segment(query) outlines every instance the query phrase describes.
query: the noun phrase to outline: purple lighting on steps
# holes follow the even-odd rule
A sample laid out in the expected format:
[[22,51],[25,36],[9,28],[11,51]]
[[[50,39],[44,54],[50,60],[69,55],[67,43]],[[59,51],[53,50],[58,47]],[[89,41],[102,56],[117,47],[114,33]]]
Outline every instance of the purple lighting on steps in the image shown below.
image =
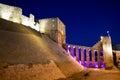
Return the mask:
[[104,66],[103,55],[103,51],[101,51],[100,54],[101,59],[101,63],[100,67],[102,68],[106,67]]
[[98,68],[98,62],[95,62],[95,68]]
[[[96,50],[94,50],[94,55],[91,54],[93,54],[91,50],[86,50],[86,48],[83,48],[74,46],[68,45],[66,50],[68,55],[69,55],[74,59],[81,65],[82,65],[87,68],[97,68],[95,69],[100,68],[104,68],[105,67],[104,63],[104,59],[103,57],[104,55],[102,50],[101,52],[100,50],[100,55],[98,55],[99,52]],[[98,60],[100,60],[100,64],[98,67]],[[94,60],[96,62],[93,62],[93,58]]]
[[89,67],[92,68],[92,62],[90,60]]
[[104,66],[104,62],[101,62],[101,68],[102,68],[106,67]]
[[70,45],[68,45],[67,50],[68,54],[70,54]]
[[76,48],[77,47],[73,46],[72,56],[75,60],[76,58]]
[[78,56],[78,61],[82,60],[81,59],[81,52],[80,54],[81,50],[82,49],[78,48],[78,54],[77,52]]
[[87,67],[86,61],[84,61],[84,67]]

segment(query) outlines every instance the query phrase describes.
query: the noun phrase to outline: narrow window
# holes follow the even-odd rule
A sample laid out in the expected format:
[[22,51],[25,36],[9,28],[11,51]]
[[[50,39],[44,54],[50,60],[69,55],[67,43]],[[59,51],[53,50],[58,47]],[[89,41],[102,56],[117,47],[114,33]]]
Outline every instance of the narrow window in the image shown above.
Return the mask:
[[89,51],[89,58],[91,62],[92,60],[92,53],[90,49]]
[[97,55],[98,57],[97,51],[93,52],[95,53],[95,59],[96,63],[98,60],[97,59]]
[[76,48],[74,47],[73,51],[74,49],[74,51],[73,55],[76,56]]
[[81,61],[81,48],[79,48],[78,51],[79,60]]
[[86,61],[86,49],[84,49],[84,61]]

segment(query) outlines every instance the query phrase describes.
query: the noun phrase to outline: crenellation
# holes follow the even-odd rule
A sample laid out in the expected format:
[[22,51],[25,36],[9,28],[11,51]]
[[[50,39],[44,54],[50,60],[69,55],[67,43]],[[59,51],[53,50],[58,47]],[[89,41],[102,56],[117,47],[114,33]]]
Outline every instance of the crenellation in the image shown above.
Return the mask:
[[120,55],[117,53],[120,53],[120,52],[114,51],[112,49],[111,37],[109,36],[100,38],[102,39],[96,43],[93,47],[89,47],[76,45],[66,44],[66,28],[64,24],[60,19],[56,17],[57,18],[52,18],[40,19],[37,21],[35,21],[35,16],[33,14],[29,14],[29,17],[26,16],[22,14],[22,9],[18,7],[12,6],[7,5],[3,4],[0,3],[0,18],[7,20],[24,25],[27,27],[29,27],[41,33],[46,35],[60,46],[66,47],[65,48],[67,52],[69,56],[70,55],[82,65],[89,68],[105,68],[103,67],[107,68],[105,69],[112,68],[114,64],[113,63],[113,51],[115,54],[116,57],[117,55],[116,62],[116,63],[120,62]]
[[57,45],[63,46],[61,45],[65,44],[66,40],[65,42],[66,35],[65,30],[65,26],[59,18],[52,18],[42,19],[38,20],[38,22],[35,21],[35,18],[33,14],[30,14],[29,17],[26,16],[22,14],[22,9],[18,7],[12,6],[7,5],[3,4],[0,3],[0,18],[4,19],[17,23],[27,26],[41,33],[44,33],[45,34],[53,40],[59,44]]
[[26,25],[24,26],[29,26],[29,18],[23,15],[21,17],[21,24]]

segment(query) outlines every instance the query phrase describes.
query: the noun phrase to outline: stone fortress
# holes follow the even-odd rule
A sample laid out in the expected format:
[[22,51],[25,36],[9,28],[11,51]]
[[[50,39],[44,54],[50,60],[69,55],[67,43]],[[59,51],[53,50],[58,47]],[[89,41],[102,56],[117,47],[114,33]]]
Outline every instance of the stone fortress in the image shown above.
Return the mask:
[[30,14],[29,17],[22,15],[22,9],[18,7],[12,6],[7,5],[3,4],[0,3],[0,18],[14,22],[20,24],[24,25],[33,29],[41,33],[46,35],[51,39],[57,43],[57,44],[65,49],[68,55],[72,56],[75,60],[79,62],[79,64],[83,65],[84,67],[91,68],[99,68],[112,69],[112,68],[115,64],[120,62],[120,51],[113,50],[112,48],[111,37],[109,36],[102,36],[100,41],[99,41],[92,47],[81,46],[68,44],[66,42],[66,33],[65,26],[62,21],[58,18],[52,18],[40,19],[37,21],[35,21],[35,18],[33,14]]
[[50,38],[56,42],[60,45],[61,44],[65,44],[65,34],[66,36],[65,31],[65,26],[59,18],[53,18],[45,19],[41,19],[36,22],[35,21],[34,15],[32,14],[29,15],[29,17],[22,15],[22,9],[18,7],[11,6],[3,4],[0,4],[0,18],[4,19],[20,24],[30,27],[30,28],[34,29],[39,32],[45,34],[50,37]]

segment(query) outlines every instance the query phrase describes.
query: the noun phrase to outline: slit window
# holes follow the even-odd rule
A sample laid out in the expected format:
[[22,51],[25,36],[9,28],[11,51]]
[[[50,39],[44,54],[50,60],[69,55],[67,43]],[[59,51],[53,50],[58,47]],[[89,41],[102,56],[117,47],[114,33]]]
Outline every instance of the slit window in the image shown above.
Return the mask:
[[81,48],[78,49],[79,60],[81,61]]
[[98,57],[97,51],[95,51],[95,60],[97,63],[98,59],[97,61],[97,55]]
[[86,49],[84,49],[84,61],[86,61]]
[[92,53],[90,49],[89,54],[89,58],[91,62],[92,60]]

